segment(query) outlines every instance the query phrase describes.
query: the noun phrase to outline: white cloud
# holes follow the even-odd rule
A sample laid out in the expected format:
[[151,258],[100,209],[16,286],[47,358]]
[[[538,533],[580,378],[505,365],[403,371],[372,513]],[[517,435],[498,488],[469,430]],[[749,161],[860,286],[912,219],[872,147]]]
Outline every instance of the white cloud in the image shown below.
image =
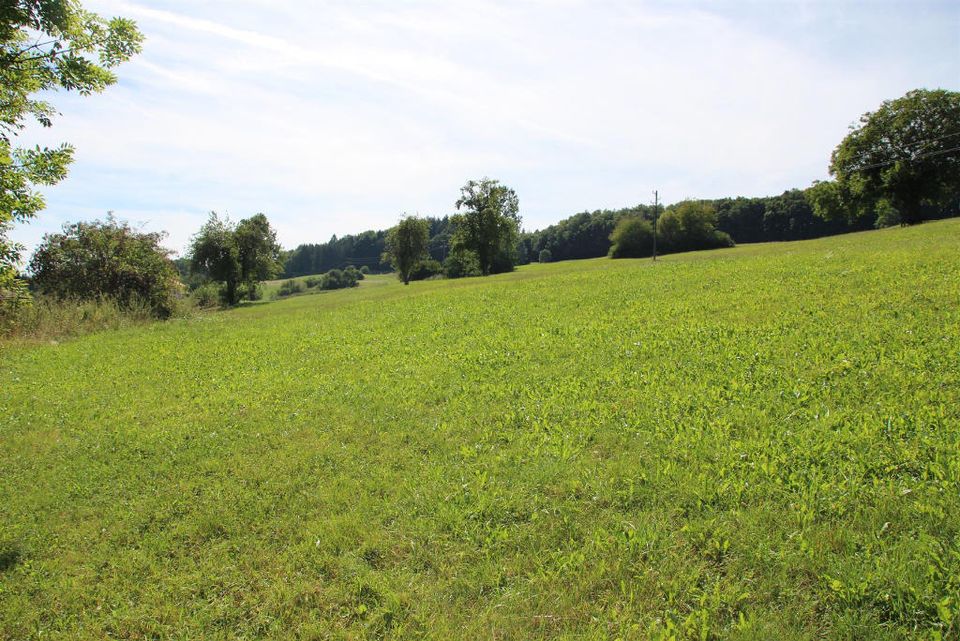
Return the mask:
[[78,146],[73,176],[48,192],[50,206],[37,222],[16,232],[28,244],[66,220],[109,209],[171,232],[170,245],[181,249],[210,209],[229,210],[235,218],[266,211],[286,246],[392,224],[401,211],[447,214],[464,180],[484,175],[499,177],[518,190],[527,227],[539,227],[585,208],[624,206],[645,199],[657,187],[669,198],[772,193],[824,177],[829,152],[858,114],[929,80],[933,58],[956,88],[959,62],[944,65],[935,45],[950,31],[925,24],[914,31],[930,48],[908,41],[909,54],[884,42],[855,39],[864,26],[896,19],[854,4],[837,16],[818,4],[783,5],[796,24],[739,5],[655,4],[620,1],[309,2],[250,0],[140,2],[87,0],[89,9],[136,18],[148,38],[143,54],[119,70],[121,82],[99,97],[56,96],[64,115],[49,132],[32,130],[28,137],[39,142],[69,140]]

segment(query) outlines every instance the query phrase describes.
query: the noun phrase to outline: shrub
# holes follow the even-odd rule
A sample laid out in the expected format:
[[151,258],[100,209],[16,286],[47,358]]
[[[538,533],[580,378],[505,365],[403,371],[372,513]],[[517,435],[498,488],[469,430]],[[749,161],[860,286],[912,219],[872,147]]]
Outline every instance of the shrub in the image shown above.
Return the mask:
[[699,250],[733,246],[733,241],[729,235],[716,229],[717,217],[716,210],[711,203],[703,201],[683,201],[672,206],[661,217],[658,226],[658,243],[665,252],[675,252]]
[[307,288],[313,288],[322,284],[323,278],[322,276],[311,276],[306,278],[303,282]]
[[475,252],[461,248],[454,249],[444,263],[444,272],[448,278],[456,278],[478,276],[482,275],[482,272],[479,260]]
[[331,290],[354,287],[358,285],[357,270],[353,269],[342,270],[334,269],[325,274],[320,288],[326,290]]
[[128,223],[109,216],[106,221],[83,222],[64,225],[62,233],[45,235],[30,263],[33,284],[41,293],[62,300],[97,300],[113,297],[121,307],[144,304],[159,318],[165,318],[173,314],[177,298],[183,287],[178,278],[176,269],[169,257],[170,252],[159,245],[165,234],[137,232]]
[[283,282],[278,291],[278,296],[283,297],[289,296],[303,291],[304,289],[302,284],[298,281],[292,279]]
[[261,300],[263,295],[262,293],[262,289],[259,282],[254,281],[252,282],[245,283],[241,289],[242,295],[246,297],[248,300],[253,301]]
[[611,258],[632,258],[643,257],[652,255],[653,232],[650,222],[639,216],[623,216],[615,227],[610,237],[612,244],[609,254]]
[[544,249],[539,252],[538,258],[540,263],[548,263],[552,261],[552,252],[548,249]]
[[193,300],[196,305],[201,308],[209,308],[217,306],[220,302],[222,298],[221,287],[214,283],[210,282],[197,287],[191,294]]
[[432,259],[426,259],[420,261],[415,265],[410,274],[409,279],[414,281],[423,280],[442,274],[443,268],[441,263]]
[[370,274],[370,270],[368,266],[364,265],[359,268],[359,272],[364,275]]

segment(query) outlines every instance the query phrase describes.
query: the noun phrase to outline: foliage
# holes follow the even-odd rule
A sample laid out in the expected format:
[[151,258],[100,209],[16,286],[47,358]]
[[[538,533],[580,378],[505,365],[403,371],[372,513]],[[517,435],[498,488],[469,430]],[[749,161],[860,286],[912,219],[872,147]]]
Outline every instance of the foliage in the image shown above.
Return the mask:
[[219,304],[222,297],[221,287],[215,283],[208,282],[198,286],[191,291],[191,296],[196,306],[200,308],[212,308]]
[[[277,293],[277,296],[284,297],[303,292],[304,290],[304,284],[296,280],[290,279],[282,283]],[[313,287],[308,282],[307,287]]]
[[610,237],[618,221],[625,216],[644,217],[652,220],[652,207],[639,206],[616,210],[599,210],[592,212],[582,212],[574,215],[544,229],[524,236],[528,244],[529,255],[535,257],[544,249],[550,250],[553,260],[567,260],[599,257],[608,255],[611,245]]
[[238,251],[240,280],[244,285],[249,299],[254,301],[258,283],[273,278],[283,270],[280,261],[281,249],[277,241],[275,233],[264,214],[260,213],[238,223],[234,232],[234,236]]
[[36,187],[56,184],[64,178],[73,156],[73,148],[65,144],[57,147],[25,149],[16,147],[13,141],[31,118],[44,127],[51,126],[57,109],[45,99],[53,92],[62,89],[86,95],[101,91],[117,80],[111,69],[139,52],[142,36],[132,21],[121,18],[106,20],[70,0],[16,0],[0,6],[0,308],[23,304],[28,294],[15,271],[23,248],[9,240],[7,235],[13,224],[31,219],[44,207],[44,200]]
[[358,265],[377,272],[385,272],[390,270],[390,265],[382,260],[385,249],[387,231],[367,231],[360,234],[338,237],[334,236],[326,243],[301,245],[289,252],[284,263],[283,277],[293,277],[312,274],[324,273],[335,268],[341,269],[350,264]]
[[649,221],[639,216],[623,216],[619,221],[610,236],[611,246],[609,252],[611,258],[630,258],[643,257],[652,255],[653,235],[652,225]]
[[359,283],[361,274],[353,267],[343,270],[335,269],[330,271],[325,274],[321,283],[320,288],[324,290],[331,290],[356,287]]
[[[36,296],[30,305],[20,310],[0,332],[4,340],[31,341],[58,341],[95,333],[145,325],[156,322],[156,314],[150,306],[140,299],[134,299],[123,305],[113,298],[62,299],[41,294]],[[172,315],[184,318],[189,317],[191,310],[182,300],[177,300]]]
[[956,204],[960,186],[960,92],[916,89],[897,99],[884,101],[876,111],[865,113],[831,155],[830,172],[839,186],[838,195],[843,196],[844,207],[822,208],[823,215],[837,216],[842,211],[852,218],[872,215],[878,207],[883,220],[891,220],[890,208],[895,209],[902,224],[918,223],[929,215],[924,208],[932,208],[935,212]]
[[449,278],[454,278],[473,277],[482,275],[482,270],[480,266],[480,262],[475,252],[460,247],[453,249],[443,264],[443,270],[445,275]]
[[410,280],[416,281],[423,280],[443,274],[443,265],[438,261],[431,259],[425,259],[419,261],[413,268],[410,274]]
[[429,239],[429,224],[427,220],[414,216],[406,216],[388,232],[385,247],[385,262],[389,262],[396,271],[400,279],[405,285],[409,283],[413,269],[426,256]]
[[713,202],[688,200],[669,206],[658,220],[658,250],[664,253],[708,249],[733,246],[733,242],[729,235],[716,229],[717,215]]
[[955,639],[960,613],[960,383],[954,346],[960,343],[960,219],[913,227],[783,244],[743,245],[726,251],[665,256],[660,263],[600,260],[558,262],[487,279],[426,281],[414,290],[386,277],[380,286],[299,298],[55,344],[19,345],[0,349],[2,503],[0,639],[31,639],[42,629],[50,638],[611,639]]
[[461,195],[455,205],[461,213],[452,218],[454,232],[451,241],[451,251],[467,251],[475,254],[482,275],[513,270],[515,246],[519,238],[520,221],[518,197],[514,191],[495,180],[485,178],[478,181],[470,180],[461,189]]
[[274,277],[280,270],[280,249],[274,232],[264,214],[257,214],[234,225],[226,216],[222,218],[215,212],[211,212],[207,221],[192,239],[189,254],[192,272],[224,284],[222,292],[224,305],[235,305],[245,295],[250,301],[258,298],[258,282]]
[[224,304],[235,305],[239,300],[238,284],[240,279],[240,264],[239,249],[235,243],[234,226],[226,216],[222,218],[215,212],[210,212],[208,220],[192,239],[189,251],[191,271],[210,279],[225,284],[222,292]]
[[123,307],[144,303],[156,317],[166,318],[173,312],[181,286],[169,252],[160,245],[165,234],[138,232],[127,223],[110,216],[104,221],[82,222],[64,225],[62,233],[46,234],[33,255],[30,265],[33,285],[44,294],[60,299],[92,299],[113,298]]
[[552,262],[553,258],[552,257],[552,252],[548,249],[543,249],[539,252],[538,259],[538,263],[547,263]]

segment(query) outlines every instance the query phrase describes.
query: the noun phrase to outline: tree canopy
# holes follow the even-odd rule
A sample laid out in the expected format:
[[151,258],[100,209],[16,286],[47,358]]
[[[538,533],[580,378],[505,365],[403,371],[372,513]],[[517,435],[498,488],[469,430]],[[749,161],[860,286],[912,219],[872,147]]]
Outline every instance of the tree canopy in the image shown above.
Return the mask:
[[283,269],[280,262],[281,250],[276,237],[276,233],[271,227],[265,215],[259,213],[239,222],[234,232],[234,239],[236,244],[239,263],[239,281],[244,284],[247,294],[251,295],[256,289],[258,282],[276,277]]
[[397,272],[400,278],[406,286],[411,279],[411,275],[418,263],[424,258],[428,256],[429,224],[426,219],[413,216],[407,216],[388,232],[386,240],[386,258]]
[[226,217],[221,217],[215,212],[211,212],[208,220],[193,238],[189,250],[191,270],[223,284],[223,302],[233,306],[244,296],[252,300],[257,296],[257,286],[259,282],[277,276],[282,270],[280,262],[281,249],[265,215],[258,214],[235,225]]
[[36,186],[55,184],[65,178],[74,150],[68,143],[52,148],[17,148],[13,142],[31,117],[45,127],[50,127],[57,110],[47,99],[51,91],[62,89],[86,95],[101,91],[117,80],[111,69],[128,59],[140,50],[142,36],[132,20],[121,18],[106,19],[84,9],[74,0],[15,0],[0,4],[0,306],[25,300],[26,290],[15,269],[23,248],[9,241],[7,234],[13,223],[27,221],[44,208],[44,201]]
[[514,254],[520,230],[519,202],[515,191],[495,180],[486,178],[479,180],[470,180],[461,189],[461,196],[455,203],[460,213],[452,218],[455,229],[451,241],[451,252],[470,252],[474,254],[483,275],[512,270],[515,259]]
[[833,152],[829,169],[837,184],[818,188],[818,212],[826,216],[844,215],[854,218],[868,216],[899,219],[902,224],[913,224],[926,218],[925,209],[941,210],[954,204],[960,191],[960,92],[918,89],[909,92],[899,99],[884,101],[876,111],[866,113]]

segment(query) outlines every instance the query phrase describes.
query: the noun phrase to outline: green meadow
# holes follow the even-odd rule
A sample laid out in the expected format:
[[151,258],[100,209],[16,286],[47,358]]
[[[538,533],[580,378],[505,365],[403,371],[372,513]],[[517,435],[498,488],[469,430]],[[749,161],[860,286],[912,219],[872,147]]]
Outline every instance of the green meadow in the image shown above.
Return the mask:
[[644,260],[592,260],[528,266],[494,277],[401,283],[374,277],[359,286],[52,343],[5,343],[0,355],[0,639],[960,639],[960,219],[802,242],[753,245]]

